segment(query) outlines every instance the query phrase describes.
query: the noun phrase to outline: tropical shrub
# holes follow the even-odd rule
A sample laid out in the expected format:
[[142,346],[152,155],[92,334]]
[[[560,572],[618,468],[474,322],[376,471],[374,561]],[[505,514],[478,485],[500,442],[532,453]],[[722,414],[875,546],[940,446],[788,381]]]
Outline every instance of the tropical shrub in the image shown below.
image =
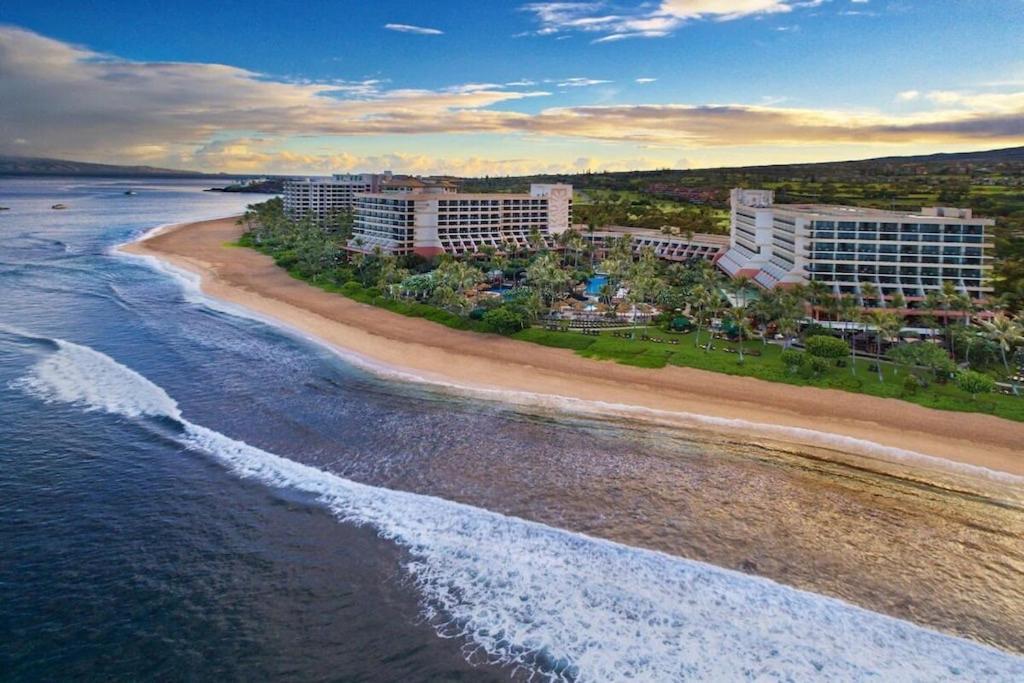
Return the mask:
[[787,370],[791,372],[800,367],[804,362],[805,353],[794,349],[786,349],[780,355],[780,359]]
[[850,351],[849,347],[845,341],[831,336],[818,335],[806,338],[804,343],[807,353],[817,358],[828,359],[833,359],[844,358]]
[[525,328],[528,323],[524,314],[508,306],[503,305],[488,311],[483,314],[481,319],[484,325],[488,330],[502,334],[512,334]]
[[804,361],[804,368],[806,372],[814,376],[819,376],[825,373],[831,368],[832,364],[828,359],[817,356],[805,354]]
[[995,390],[996,385],[995,381],[987,375],[978,372],[967,370],[959,372],[956,379],[957,386],[962,390],[970,394],[974,398],[979,394],[985,394],[990,393]]
[[923,368],[929,370],[933,378],[944,382],[957,367],[944,349],[936,344],[926,342],[902,343],[890,349],[887,355],[894,362],[902,366]]

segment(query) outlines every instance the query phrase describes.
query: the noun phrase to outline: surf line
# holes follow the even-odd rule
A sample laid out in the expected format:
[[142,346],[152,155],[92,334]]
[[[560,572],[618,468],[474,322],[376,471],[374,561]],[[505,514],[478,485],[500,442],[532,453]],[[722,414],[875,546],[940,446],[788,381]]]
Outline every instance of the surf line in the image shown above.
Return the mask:
[[1023,679],[1023,657],[761,578],[690,560],[568,531],[436,497],[361,484],[269,452],[189,421],[166,390],[96,349],[52,338],[53,351],[39,360],[15,386],[44,402],[121,416],[164,435],[171,424],[177,441],[192,451],[211,457],[237,476],[310,495],[342,522],[372,526],[380,536],[408,549],[411,558],[404,567],[423,596],[422,611],[440,635],[464,638],[495,664],[524,668],[550,680],[619,680],[629,676],[644,680],[734,680],[751,674],[770,679],[887,680]]
[[883,444],[871,440],[824,431],[688,412],[666,410],[634,405],[583,399],[553,394],[503,389],[456,382],[446,378],[415,373],[409,369],[388,365],[347,348],[340,347],[271,315],[212,296],[202,290],[202,277],[200,273],[151,254],[137,254],[117,249],[115,254],[145,263],[151,268],[176,280],[188,301],[237,317],[253,320],[325,349],[352,365],[385,379],[438,388],[457,394],[510,405],[529,407],[543,406],[578,414],[613,418],[631,415],[669,426],[690,426],[728,435],[757,436],[830,449],[842,449],[849,454],[886,461],[891,464],[916,465],[939,471],[1014,485],[1024,485],[1024,476]]

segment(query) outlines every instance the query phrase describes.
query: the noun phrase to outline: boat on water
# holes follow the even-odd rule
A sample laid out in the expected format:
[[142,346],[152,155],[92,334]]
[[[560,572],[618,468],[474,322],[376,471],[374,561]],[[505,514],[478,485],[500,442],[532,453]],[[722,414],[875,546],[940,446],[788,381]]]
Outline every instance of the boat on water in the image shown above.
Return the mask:
[[137,192],[132,190],[127,190],[122,194],[132,196],[137,195]]
[[2,206],[0,206],[0,211],[5,211],[10,210],[10,207]]
[[59,210],[68,209],[67,205],[59,203],[51,206],[51,209]]

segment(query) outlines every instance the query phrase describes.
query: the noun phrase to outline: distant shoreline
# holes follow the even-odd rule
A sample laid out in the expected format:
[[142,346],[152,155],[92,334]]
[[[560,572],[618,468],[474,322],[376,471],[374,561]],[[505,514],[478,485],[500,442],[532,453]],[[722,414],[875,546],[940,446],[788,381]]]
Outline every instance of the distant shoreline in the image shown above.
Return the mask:
[[484,392],[494,398],[565,406],[568,410],[586,405],[610,414],[662,417],[675,415],[699,428],[742,434],[750,440],[765,439],[805,444],[875,457],[894,457],[911,466],[937,466],[945,462],[950,469],[981,468],[1024,477],[1024,424],[975,413],[956,413],[934,410],[893,399],[884,399],[834,390],[795,386],[680,367],[652,370],[581,358],[569,350],[550,348],[492,335],[450,329],[426,320],[406,317],[322,291],[291,277],[267,256],[249,249],[231,247],[242,231],[233,217],[172,226],[150,234],[120,249],[130,253],[149,256],[199,275],[203,292],[296,330],[390,372],[430,382]]

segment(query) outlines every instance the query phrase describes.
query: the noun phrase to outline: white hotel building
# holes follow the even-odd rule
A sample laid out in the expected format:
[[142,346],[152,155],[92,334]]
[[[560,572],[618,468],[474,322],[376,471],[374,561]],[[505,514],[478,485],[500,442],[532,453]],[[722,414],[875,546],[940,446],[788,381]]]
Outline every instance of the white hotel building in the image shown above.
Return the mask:
[[284,184],[283,204],[286,215],[293,219],[301,219],[311,214],[319,219],[341,210],[350,210],[354,208],[356,196],[366,193],[379,191],[383,183],[393,178],[390,173],[376,174],[363,173],[359,174],[336,174],[330,177],[311,178],[287,180]]
[[458,254],[475,252],[486,245],[504,249],[511,243],[527,247],[531,233],[535,231],[545,237],[563,232],[570,227],[572,203],[572,186],[561,184],[532,184],[528,194],[481,194],[459,193],[442,184],[422,184],[390,192],[386,186],[379,192],[363,194],[356,199],[353,236],[348,245],[350,250],[368,253],[378,250],[394,254],[417,253],[428,258],[443,253]]
[[991,266],[985,250],[993,246],[987,232],[995,222],[973,217],[970,209],[926,207],[917,213],[910,213],[834,205],[774,204],[773,191],[734,189],[731,193],[731,229],[729,249],[717,264],[730,276],[747,276],[764,288],[800,284],[814,280],[826,283],[836,294],[861,294],[864,283],[874,284],[885,298],[900,293],[909,301],[916,301],[949,282],[972,299],[984,299],[992,289],[986,283]]

